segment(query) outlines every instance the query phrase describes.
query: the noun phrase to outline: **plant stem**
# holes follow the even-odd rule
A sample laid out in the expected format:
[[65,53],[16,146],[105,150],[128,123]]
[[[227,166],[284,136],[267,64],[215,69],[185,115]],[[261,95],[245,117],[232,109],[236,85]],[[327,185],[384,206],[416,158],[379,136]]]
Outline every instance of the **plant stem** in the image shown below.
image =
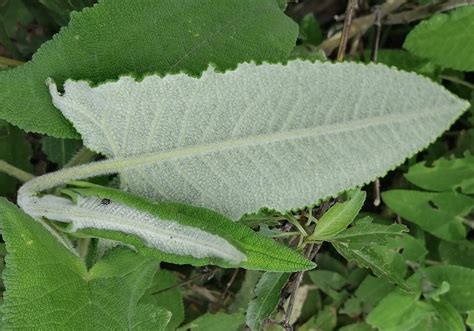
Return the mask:
[[6,57],[0,56],[0,67],[13,67],[18,66],[23,64],[24,62],[13,59],[8,58]]
[[345,14],[345,18],[341,37],[339,44],[339,47],[337,57],[337,61],[343,61],[346,52],[347,44],[349,38],[349,34],[351,30],[352,20],[356,5],[356,0],[348,0],[348,2]]
[[78,253],[81,258],[85,260],[88,252],[91,240],[91,238],[81,238],[78,240],[77,249]]
[[401,24],[405,24],[420,20],[439,12],[449,11],[450,10],[465,6],[472,5],[474,4],[474,0],[450,0],[452,1],[440,2],[432,2],[426,5],[417,7],[411,10],[405,11],[399,13],[388,15],[384,21],[384,24],[390,25]]
[[0,172],[3,172],[10,176],[15,178],[24,183],[29,181],[33,179],[34,177],[33,175],[18,168],[10,164],[3,160],[0,160]]
[[474,90],[474,84],[468,82],[459,78],[454,76],[444,75],[440,75],[439,77],[445,80],[447,80],[456,84],[462,85],[469,88]]
[[[351,28],[348,34],[348,40],[358,34],[363,34],[375,23],[376,17],[376,13],[371,13],[371,14],[352,20]],[[337,48],[340,43],[342,32],[340,32],[335,34],[321,43],[320,47],[328,56]],[[394,11],[407,2],[409,0],[389,0],[380,6],[380,17],[382,18]],[[473,2],[474,0],[468,0]]]

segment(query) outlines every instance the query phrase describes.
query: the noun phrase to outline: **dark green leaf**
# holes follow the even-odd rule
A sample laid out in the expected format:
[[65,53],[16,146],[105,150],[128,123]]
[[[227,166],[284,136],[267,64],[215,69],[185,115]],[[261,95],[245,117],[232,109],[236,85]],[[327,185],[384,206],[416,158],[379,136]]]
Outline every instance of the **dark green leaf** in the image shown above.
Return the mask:
[[240,313],[230,314],[220,312],[215,314],[207,313],[203,315],[184,326],[178,329],[178,331],[189,331],[187,330],[196,331],[240,331],[245,323],[244,319],[244,315]]
[[230,0],[217,3],[212,0],[190,0],[186,1],[164,0],[159,2],[144,0],[102,0],[92,8],[86,8],[80,13],[73,13],[68,27],[63,29],[53,40],[43,45],[28,64],[14,69],[0,72],[0,117],[28,131],[33,131],[64,138],[78,138],[72,126],[52,104],[45,81],[50,76],[61,85],[67,78],[86,79],[95,83],[130,73],[140,76],[149,73],[167,74],[184,71],[196,76],[212,63],[220,70],[233,68],[239,63],[251,60],[277,62],[286,60],[295,42],[298,27],[281,12],[274,0]]
[[468,214],[474,205],[474,199],[470,197],[454,192],[435,193],[405,190],[393,190],[382,193],[383,201],[396,213],[405,219],[416,224],[426,231],[442,239],[449,241],[456,241],[463,240],[466,235],[466,230],[460,219],[464,215]]
[[48,159],[49,160],[57,164],[60,169],[77,153],[78,149],[82,146],[82,142],[80,140],[68,139],[60,139],[52,137],[44,137],[42,141],[43,152],[47,155]]
[[447,264],[463,266],[469,268],[474,269],[474,243],[468,240],[454,243],[443,241],[442,240],[439,246],[439,254],[443,262]]
[[4,199],[0,199],[0,215],[3,226],[3,234],[8,252],[7,267],[3,275],[6,288],[5,301],[3,306],[4,322],[7,329],[64,330],[89,330],[102,329],[106,324],[109,329],[127,329],[131,330],[148,328],[158,330],[164,330],[170,317],[169,312],[156,306],[138,304],[139,299],[150,285],[159,263],[153,259],[139,256],[127,249],[118,249],[111,251],[89,271],[79,257],[65,247],[44,225],[28,216]]
[[269,318],[276,308],[279,301],[281,290],[288,280],[290,274],[284,273],[272,273],[268,272],[263,274],[255,289],[255,293],[256,297],[249,304],[246,316],[246,324],[254,331],[260,330],[264,321]]

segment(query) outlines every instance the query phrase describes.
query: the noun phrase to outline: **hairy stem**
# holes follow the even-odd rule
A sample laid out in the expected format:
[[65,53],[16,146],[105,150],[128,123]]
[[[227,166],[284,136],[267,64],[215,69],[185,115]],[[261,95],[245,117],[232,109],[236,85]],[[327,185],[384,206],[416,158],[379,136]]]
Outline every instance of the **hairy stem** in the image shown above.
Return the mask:
[[78,151],[64,167],[67,168],[79,165],[86,163],[92,159],[94,157],[95,153],[84,146]]
[[3,160],[0,160],[0,172],[3,172],[10,176],[15,178],[22,182],[27,182],[33,179],[34,177],[33,175],[18,168],[10,164]]

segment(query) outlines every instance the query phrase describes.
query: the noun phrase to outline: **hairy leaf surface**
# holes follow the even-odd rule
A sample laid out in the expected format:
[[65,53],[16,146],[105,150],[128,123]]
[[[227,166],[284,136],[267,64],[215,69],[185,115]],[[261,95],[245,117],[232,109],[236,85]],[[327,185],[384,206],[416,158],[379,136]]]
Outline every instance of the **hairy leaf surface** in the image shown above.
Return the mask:
[[[251,60],[276,62],[285,61],[294,45],[297,35],[297,25],[283,14],[274,0],[188,0],[184,1],[168,0],[101,0],[94,7],[85,9],[79,13],[72,13],[70,24],[50,41],[42,45],[29,63],[14,69],[0,72],[0,117],[28,131],[43,133],[57,137],[74,138],[79,137],[71,125],[53,106],[45,84],[46,77],[51,77],[61,84],[68,78],[89,80],[95,83],[132,73],[138,76],[148,73],[168,74],[183,71],[196,75],[206,69],[209,63],[214,63],[219,70],[234,68],[238,63]],[[44,2],[50,8],[61,11],[65,1],[49,1]]]
[[[130,77],[122,77],[117,81],[94,87],[83,81],[66,81],[64,95],[58,93],[54,84],[50,85],[54,103],[75,126],[90,149],[105,154],[120,169],[122,188],[158,200],[177,201],[215,210],[235,219],[264,207],[284,211],[313,204],[319,200],[372,180],[398,165],[407,157],[419,151],[446,129],[469,105],[429,80],[415,74],[398,71],[381,65],[314,63],[296,60],[284,65],[241,64],[234,72],[218,73],[210,67],[199,79],[182,74],[163,77],[149,76],[139,82]],[[89,170],[83,174],[75,170],[73,177],[93,175]]]
[[3,276],[6,289],[3,307],[5,329],[59,330],[89,330],[102,329],[105,325],[109,328],[120,330],[124,329],[131,330],[143,329],[164,330],[170,318],[169,312],[156,306],[137,303],[151,282],[159,264],[158,260],[140,256],[127,249],[118,249],[111,252],[88,271],[80,258],[69,251],[39,223],[4,199],[0,199],[0,218],[3,228],[3,234],[7,248],[6,269]]
[[421,57],[430,59],[434,63],[449,68],[466,71],[474,71],[474,39],[474,6],[471,5],[454,10],[448,13],[439,13],[427,20],[423,21],[410,32],[403,46],[412,53]]
[[120,241],[132,245],[142,255],[155,257],[161,260],[177,264],[186,264],[199,265],[216,264],[223,267],[242,267],[250,269],[265,270],[282,272],[304,270],[314,268],[315,264],[304,258],[301,254],[270,239],[259,235],[246,226],[231,220],[213,211],[177,203],[156,203],[144,198],[118,190],[85,183],[75,183],[79,186],[64,191],[73,196],[73,202],[69,199],[50,195],[39,197],[31,197],[26,212],[37,218],[43,217],[61,222],[70,223],[69,231]]

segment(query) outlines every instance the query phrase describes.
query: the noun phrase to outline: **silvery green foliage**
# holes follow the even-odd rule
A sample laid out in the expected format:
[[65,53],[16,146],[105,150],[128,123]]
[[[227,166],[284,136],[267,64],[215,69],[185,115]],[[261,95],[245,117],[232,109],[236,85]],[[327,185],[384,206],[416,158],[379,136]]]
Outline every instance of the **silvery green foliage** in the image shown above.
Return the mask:
[[175,220],[161,219],[154,215],[116,202],[104,204],[100,198],[94,197],[83,197],[78,195],[75,202],[68,199],[51,195],[45,195],[41,197],[30,196],[28,202],[24,202],[26,212],[37,219],[44,217],[53,220],[72,224],[68,231],[75,232],[82,229],[92,229],[116,231],[137,236],[150,248],[154,248],[166,253],[191,256],[195,258],[216,257],[236,265],[246,260],[246,256],[230,243],[217,235],[189,226],[181,224]]
[[50,89],[54,103],[81,133],[86,146],[111,158],[121,160],[121,184],[123,188],[154,199],[177,201],[213,209],[235,219],[246,213],[254,212],[264,206],[282,211],[302,207],[379,177],[425,147],[452,124],[455,119],[468,107],[467,103],[431,81],[415,74],[395,70],[382,65],[346,63],[314,63],[298,60],[283,65],[262,64],[242,64],[234,71],[219,74],[210,67],[199,79],[185,75],[149,76],[139,82],[132,77],[122,77],[116,82],[108,82],[93,88],[85,81],[66,81],[63,96],[51,82]]

